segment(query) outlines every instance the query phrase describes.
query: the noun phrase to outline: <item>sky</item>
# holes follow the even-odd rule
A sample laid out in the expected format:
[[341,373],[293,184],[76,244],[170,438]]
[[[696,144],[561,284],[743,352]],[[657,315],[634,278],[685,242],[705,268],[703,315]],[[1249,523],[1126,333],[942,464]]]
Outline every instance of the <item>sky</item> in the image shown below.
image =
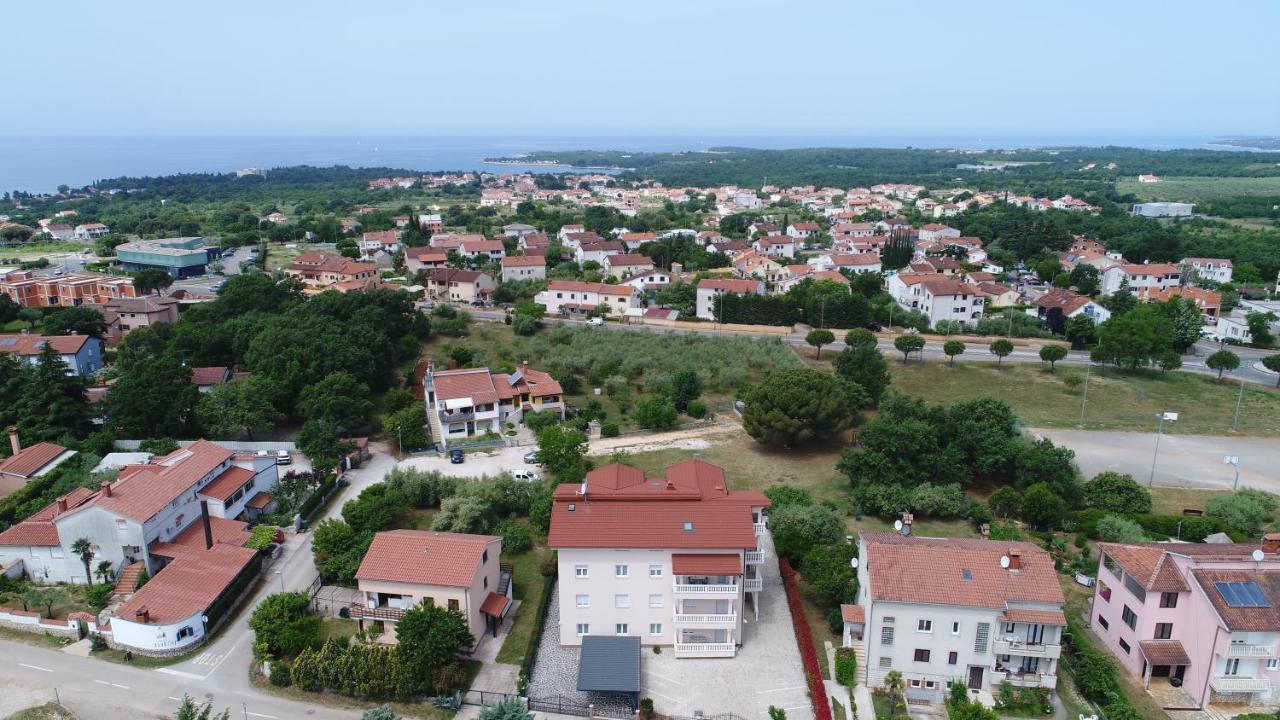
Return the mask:
[[1280,1],[1196,3],[1182,0],[950,1],[573,0],[472,0],[463,2],[240,0],[210,2],[63,0],[6,4],[6,109],[0,113],[0,135],[504,134],[539,135],[698,134],[873,136],[976,134],[1136,137],[1280,133]]

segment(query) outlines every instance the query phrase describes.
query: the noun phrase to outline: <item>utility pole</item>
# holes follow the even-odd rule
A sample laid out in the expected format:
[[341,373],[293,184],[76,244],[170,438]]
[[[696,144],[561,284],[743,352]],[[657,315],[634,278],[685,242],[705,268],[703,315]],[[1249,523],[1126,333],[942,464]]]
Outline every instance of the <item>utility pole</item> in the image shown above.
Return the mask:
[[1158,423],[1157,436],[1149,481],[1149,488],[1153,487],[1154,475],[1157,462],[1163,423],[1167,419],[1172,422],[1177,420],[1178,414],[1170,412],[1164,412],[1158,415]]
[[1082,405],[1080,419],[1081,424],[1085,423],[1087,404],[1087,397],[1090,374],[1092,364],[1090,361],[1086,366],[1086,375],[1084,383]]
[[1239,391],[1234,413],[1232,427],[1232,432],[1237,431],[1238,427],[1238,420],[1242,401],[1244,386],[1244,381],[1242,377],[1239,382]]

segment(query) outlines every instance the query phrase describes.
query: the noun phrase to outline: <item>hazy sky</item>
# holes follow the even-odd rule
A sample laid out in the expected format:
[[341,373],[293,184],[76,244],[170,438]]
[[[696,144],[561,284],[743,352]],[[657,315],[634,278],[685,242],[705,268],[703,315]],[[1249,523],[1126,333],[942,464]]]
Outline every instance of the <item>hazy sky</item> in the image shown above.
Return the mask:
[[1160,136],[1280,133],[1280,1],[1198,3],[1174,0],[913,2],[701,0],[463,1],[220,0],[216,2],[43,0],[5,3],[5,99],[0,134],[305,134],[372,133],[669,134],[696,133],[872,135],[949,134]]

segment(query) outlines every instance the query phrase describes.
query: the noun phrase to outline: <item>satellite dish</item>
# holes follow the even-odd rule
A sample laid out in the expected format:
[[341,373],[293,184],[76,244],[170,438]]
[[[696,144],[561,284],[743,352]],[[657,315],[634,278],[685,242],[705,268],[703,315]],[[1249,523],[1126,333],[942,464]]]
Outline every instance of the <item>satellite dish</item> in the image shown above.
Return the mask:
[[1000,566],[1005,569],[1009,568],[1010,564],[1010,560],[1009,556],[1005,555],[1000,558]]
[[1264,552],[1260,549],[1255,549],[1252,553],[1252,559],[1256,562],[1261,562],[1264,558]]
[[[855,558],[851,558],[850,563],[851,568],[856,570],[859,566],[859,562],[858,558],[854,557]],[[1261,551],[1256,551],[1259,553]]]
[[896,531],[901,531],[903,524],[901,520],[895,520],[894,527]]

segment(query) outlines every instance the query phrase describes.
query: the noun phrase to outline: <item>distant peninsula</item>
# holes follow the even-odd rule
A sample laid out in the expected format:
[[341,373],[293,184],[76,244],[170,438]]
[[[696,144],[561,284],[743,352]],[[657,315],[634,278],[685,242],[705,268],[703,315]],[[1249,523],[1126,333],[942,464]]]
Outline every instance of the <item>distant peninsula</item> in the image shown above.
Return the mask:
[[1274,136],[1240,136],[1214,139],[1211,144],[1239,148],[1270,151],[1280,151],[1280,137]]

